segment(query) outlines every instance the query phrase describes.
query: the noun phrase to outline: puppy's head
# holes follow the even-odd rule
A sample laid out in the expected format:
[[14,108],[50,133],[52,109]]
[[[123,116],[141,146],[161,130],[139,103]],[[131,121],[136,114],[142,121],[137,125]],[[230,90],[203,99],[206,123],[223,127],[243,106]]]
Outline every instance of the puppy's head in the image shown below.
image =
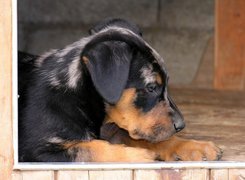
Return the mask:
[[119,18],[108,18],[100,22],[93,27],[89,30],[89,34],[92,35],[98,33],[103,30],[107,28],[114,27],[119,27],[124,28],[130,30],[136,34],[142,36],[142,32],[138,26],[132,22],[130,22],[126,20]]
[[168,75],[165,69],[161,58],[141,37],[130,30],[123,28],[112,28],[111,30],[107,30],[100,33],[84,47],[82,54],[82,59],[88,70],[95,87],[100,95],[103,97],[106,105],[106,121],[116,123],[119,127],[128,131],[130,136],[134,139],[144,139],[152,142],[156,142],[168,139],[170,136],[184,128],[183,118],[180,112],[170,97],[167,90],[168,80]]

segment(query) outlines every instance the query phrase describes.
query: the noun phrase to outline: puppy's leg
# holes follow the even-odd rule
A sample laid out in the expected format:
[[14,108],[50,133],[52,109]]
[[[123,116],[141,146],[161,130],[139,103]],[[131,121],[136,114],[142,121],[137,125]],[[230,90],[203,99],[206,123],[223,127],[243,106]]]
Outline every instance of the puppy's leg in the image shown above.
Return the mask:
[[152,162],[156,158],[156,154],[155,153],[148,150],[142,148],[130,147],[126,147],[125,145],[121,145],[111,144],[106,141],[100,140],[91,140],[93,141],[81,142],[73,142],[64,144],[65,149],[66,149],[68,154],[73,157],[73,161],[78,162]]
[[135,140],[130,137],[126,131],[115,127],[116,126],[112,126],[114,130],[114,132],[111,136],[107,135],[103,137],[112,143],[122,143],[127,145],[127,146],[140,148],[144,148],[150,150],[154,152],[158,155],[158,160],[171,161],[181,160],[186,161],[195,161],[214,160],[218,160],[222,157],[222,153],[221,149],[216,146],[213,142],[203,141],[189,140],[181,138],[174,136],[172,137],[168,140],[156,143],[151,143],[144,140]]
[[203,141],[189,140],[177,137],[178,136],[173,136],[168,140],[157,143],[150,143],[143,140],[138,141],[134,140],[129,137],[126,144],[129,146],[145,148],[151,150],[157,154],[159,155],[159,160],[170,161],[182,160],[185,161],[207,161],[218,160],[222,157],[222,153],[221,149],[216,146],[213,142]]

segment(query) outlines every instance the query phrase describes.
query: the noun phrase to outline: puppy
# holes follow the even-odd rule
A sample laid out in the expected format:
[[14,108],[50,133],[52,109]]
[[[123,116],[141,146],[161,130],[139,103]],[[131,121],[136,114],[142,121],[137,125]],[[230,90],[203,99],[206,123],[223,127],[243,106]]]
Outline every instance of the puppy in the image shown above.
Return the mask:
[[29,76],[28,87],[20,96],[25,102],[19,116],[19,161],[28,162],[150,162],[157,160],[218,160],[221,156],[221,150],[212,143],[181,139],[172,135],[185,127],[182,115],[168,93],[167,85],[169,76],[165,68],[163,60],[155,50],[143,40],[141,32],[137,26],[122,19],[107,19],[90,30],[91,35],[61,49],[52,50],[38,58],[33,58],[35,62],[34,69]]

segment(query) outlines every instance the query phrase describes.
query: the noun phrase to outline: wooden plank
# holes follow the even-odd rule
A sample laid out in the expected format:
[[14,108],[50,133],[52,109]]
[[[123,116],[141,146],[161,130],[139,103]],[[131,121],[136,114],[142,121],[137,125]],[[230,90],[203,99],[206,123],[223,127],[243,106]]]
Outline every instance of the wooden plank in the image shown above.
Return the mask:
[[170,93],[177,104],[184,104],[182,105],[189,104],[193,104],[204,105],[215,106],[220,107],[218,106],[225,107],[231,107],[233,106],[237,108],[238,107],[242,107],[242,109],[245,105],[245,96],[244,92],[236,91],[231,91],[211,90],[198,89],[177,87],[170,89]]
[[[134,173],[134,180],[168,180],[172,180],[172,179],[176,180],[180,180],[184,178],[190,178],[189,173],[188,175],[187,170],[171,169],[162,169],[160,170],[135,170]],[[192,170],[191,171],[192,173]]]
[[209,170],[207,169],[185,169],[187,170],[182,170],[181,172],[182,176],[182,180],[208,180],[209,178]]
[[56,179],[54,180],[89,180],[89,176],[88,171],[80,171],[76,170],[73,170],[69,171],[58,171],[56,177]]
[[245,113],[244,109],[245,105],[245,96],[244,92],[216,91],[206,90],[180,89],[175,89],[171,91],[176,102],[183,114],[185,118],[186,124],[186,128],[178,134],[180,136],[186,138],[192,139],[213,141],[220,147],[225,151],[221,160],[238,161],[245,161],[245,141],[244,137],[245,127],[244,121],[245,117]]
[[214,84],[215,88],[220,89],[227,89],[240,90],[244,89],[245,75],[245,35],[245,0],[216,0],[216,5],[215,14],[216,18],[215,25],[215,73]]
[[11,95],[12,94],[11,90],[12,77],[11,72],[12,74],[11,67],[11,53],[12,53],[11,49],[12,45],[11,38],[12,33],[11,26],[11,17],[12,19],[11,12],[11,0],[0,0],[0,20],[1,24],[0,29],[0,59],[1,63],[0,68],[0,128],[1,126],[0,135],[0,165],[1,179],[7,180],[11,178],[11,174],[13,165],[13,158],[12,135],[12,118],[11,109],[12,105],[11,100],[12,100]]
[[22,171],[22,180],[55,180],[54,175],[54,171]]
[[245,169],[229,169],[229,180],[244,180],[245,178]]
[[132,180],[133,175],[133,171],[131,170],[105,170],[101,171],[89,171],[89,180],[123,180],[127,179],[128,180]]
[[161,178],[161,173],[159,173],[159,170],[134,170],[134,176],[133,174],[134,180],[160,180]]
[[11,180],[22,180],[22,175],[21,171],[14,171],[12,172],[12,176]]
[[134,180],[160,180],[164,179],[168,180],[172,179],[177,180],[190,180],[194,179],[203,180],[208,180],[209,178],[209,170],[207,169],[187,169],[183,170],[175,169],[163,169],[161,170],[135,170],[134,173]]
[[201,61],[195,76],[191,84],[192,88],[193,87],[208,89],[213,89],[214,82],[214,37],[211,37],[208,42],[201,59]]
[[212,169],[210,174],[211,174],[210,180],[229,180],[229,178],[228,169],[214,169],[216,170]]

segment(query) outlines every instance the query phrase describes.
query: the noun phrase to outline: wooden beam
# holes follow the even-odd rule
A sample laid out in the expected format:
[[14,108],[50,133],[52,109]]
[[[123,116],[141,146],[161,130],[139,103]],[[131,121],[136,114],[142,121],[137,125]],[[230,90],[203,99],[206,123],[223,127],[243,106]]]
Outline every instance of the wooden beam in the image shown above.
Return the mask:
[[64,171],[59,171],[57,172],[57,176],[55,180],[89,180],[89,175],[88,171],[74,170],[66,170]]
[[228,169],[213,169],[209,170],[211,171],[210,176],[211,174],[210,180],[229,180],[229,176]]
[[161,179],[161,175],[160,170],[134,170],[134,180],[159,180]]
[[54,175],[54,171],[24,171],[20,174],[22,174],[22,180],[56,180]]
[[169,180],[173,179],[186,180],[194,179],[203,180],[208,180],[209,178],[209,170],[207,169],[166,169],[163,169],[159,170],[135,170],[134,173],[134,180],[160,180],[164,179]]
[[245,178],[245,169],[229,169],[229,179],[232,180],[241,180],[239,179],[244,180]]
[[0,23],[1,21],[0,30],[0,59],[1,63],[0,68],[0,128],[1,126],[0,135],[0,179],[7,180],[11,178],[11,174],[13,165],[13,159],[12,126],[12,102],[11,104],[12,98],[12,89],[11,85],[12,81],[12,66],[11,68],[12,62],[12,25],[11,27],[12,17],[11,0],[0,0]]
[[244,89],[245,85],[245,22],[245,0],[216,0],[215,16],[215,69],[214,86],[216,89],[239,90]]
[[133,172],[132,170],[101,170],[97,171],[93,170],[90,170],[89,173],[89,180],[133,180],[133,174],[132,176]]

